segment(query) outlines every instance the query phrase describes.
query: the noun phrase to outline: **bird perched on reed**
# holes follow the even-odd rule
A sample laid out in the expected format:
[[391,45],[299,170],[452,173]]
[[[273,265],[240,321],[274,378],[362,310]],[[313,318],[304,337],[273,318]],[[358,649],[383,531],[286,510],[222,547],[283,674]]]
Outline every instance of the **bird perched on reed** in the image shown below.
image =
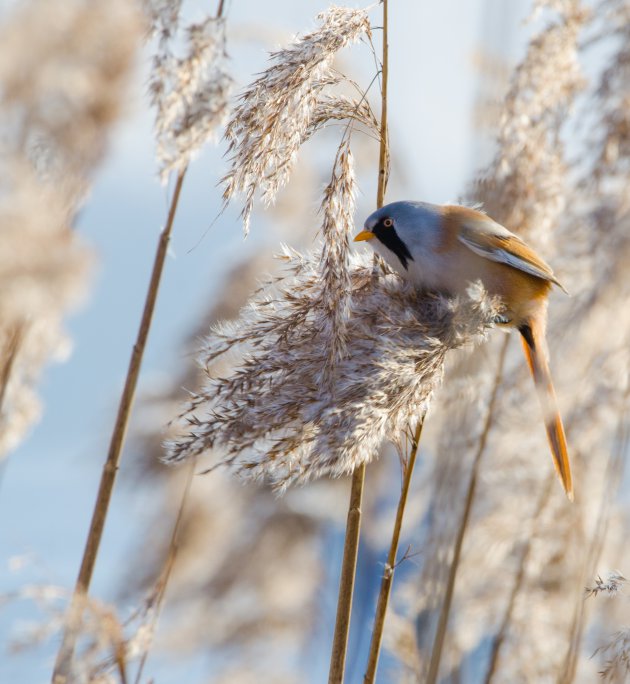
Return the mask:
[[573,500],[573,487],[565,434],[549,369],[545,336],[547,317],[547,299],[552,283],[564,289],[546,263],[518,237],[483,213],[463,206],[439,206],[421,202],[401,201],[386,205],[369,216],[362,231],[355,237],[355,241],[367,240],[394,270],[418,286],[451,294],[463,293],[473,281],[481,281],[488,293],[501,297],[506,311],[496,323],[516,328],[520,332],[528,364],[533,377],[543,412],[546,430],[556,470],[569,499]]

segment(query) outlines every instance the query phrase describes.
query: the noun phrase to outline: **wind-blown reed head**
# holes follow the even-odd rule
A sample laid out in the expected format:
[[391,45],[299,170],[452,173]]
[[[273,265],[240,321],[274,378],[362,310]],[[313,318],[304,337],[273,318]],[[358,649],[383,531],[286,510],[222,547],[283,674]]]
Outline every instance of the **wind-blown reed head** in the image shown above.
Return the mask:
[[227,69],[226,48],[226,27],[224,18],[209,16],[199,22],[190,24],[183,32],[187,49],[184,56],[178,57],[172,47],[178,34],[180,2],[166,3],[152,1],[146,4],[151,23],[152,32],[158,36],[158,46],[152,62],[152,69],[149,81],[149,90],[152,103],[156,109],[155,130],[157,141],[157,155],[160,166],[160,177],[164,183],[172,171],[182,172],[203,144],[216,138],[219,130],[228,118],[232,79]]
[[322,23],[317,29],[296,39],[292,45],[272,54],[270,67],[240,95],[226,130],[226,138],[229,143],[230,169],[223,179],[225,203],[238,194],[244,195],[243,221],[244,229],[247,234],[255,195],[258,190],[266,206],[273,202],[277,193],[287,182],[299,148],[325,120],[346,118],[350,114],[364,123],[373,124],[373,117],[366,113],[365,102],[349,104],[347,100],[330,97],[324,90],[342,81],[342,77],[333,71],[332,64],[336,53],[347,45],[370,33],[369,19],[366,10],[338,7],[332,7],[318,17]]
[[0,33],[0,203],[0,261],[0,456],[17,444],[40,411],[33,387],[46,361],[66,355],[70,344],[61,326],[65,313],[83,298],[92,255],[72,230],[75,216],[95,169],[102,158],[110,128],[124,106],[127,81],[140,34],[138,12],[125,0],[32,0],[18,4],[4,15]]

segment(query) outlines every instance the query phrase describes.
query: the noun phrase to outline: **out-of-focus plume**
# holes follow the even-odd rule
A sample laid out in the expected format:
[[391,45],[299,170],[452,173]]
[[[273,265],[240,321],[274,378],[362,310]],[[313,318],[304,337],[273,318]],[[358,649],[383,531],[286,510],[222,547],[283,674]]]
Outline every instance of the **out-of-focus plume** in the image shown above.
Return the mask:
[[[196,152],[207,142],[217,138],[228,116],[232,81],[227,67],[225,18],[209,16],[180,30],[181,1],[145,0],[145,6],[150,19],[152,33],[157,39],[156,51],[153,57],[149,85],[151,100],[156,111],[155,130],[161,179],[165,183],[171,171],[182,172],[187,166]],[[186,46],[185,54],[179,58],[176,53],[176,46],[181,33]]]
[[109,131],[124,104],[125,86],[140,33],[139,17],[131,4],[125,1],[29,0],[5,14],[0,31],[0,128],[1,134],[0,191],[0,424],[0,455],[15,447],[40,411],[34,387],[46,361],[67,355],[69,343],[62,326],[63,316],[84,296],[91,255],[72,230],[74,219],[95,168],[102,157]]
[[[578,60],[577,44],[578,34],[587,15],[580,2],[570,1],[558,3],[558,20],[550,22],[529,44],[526,56],[514,71],[508,92],[503,103],[497,138],[497,150],[494,160],[478,179],[473,195],[474,200],[483,203],[484,210],[496,220],[539,243],[547,243],[557,224],[558,217],[566,206],[566,163],[564,159],[564,147],[560,139],[560,130],[575,99],[585,83]],[[546,1],[537,3],[537,11],[554,4]]]
[[[151,596],[139,609],[123,620],[115,607],[86,595],[82,600],[84,611],[83,638],[68,681],[90,684],[115,684],[122,681],[129,681],[129,664],[141,654],[150,635],[148,631],[152,614]],[[0,596],[0,605],[22,602],[34,604],[42,615],[41,620],[23,622],[5,645],[11,652],[16,653],[26,649],[32,649],[55,636],[63,628],[66,604],[69,599],[69,590],[53,585],[25,585],[17,591]]]

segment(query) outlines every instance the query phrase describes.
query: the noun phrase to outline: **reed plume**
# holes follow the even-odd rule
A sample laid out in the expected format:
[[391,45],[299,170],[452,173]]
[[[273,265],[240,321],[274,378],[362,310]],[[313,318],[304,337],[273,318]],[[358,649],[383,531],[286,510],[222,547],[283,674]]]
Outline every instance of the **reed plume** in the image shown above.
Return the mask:
[[226,129],[226,138],[229,144],[230,169],[223,179],[225,203],[230,202],[237,195],[243,196],[243,229],[248,234],[255,194],[258,190],[265,206],[272,204],[279,190],[287,183],[300,147],[326,120],[345,118],[348,114],[371,122],[373,118],[365,113],[365,102],[349,104],[347,100],[331,96],[326,90],[338,84],[344,79],[333,70],[333,59],[338,51],[362,37],[370,35],[370,24],[366,10],[340,7],[332,7],[319,16],[322,25],[316,30],[300,37],[290,46],[272,54],[269,68],[241,94]]
[[64,330],[63,319],[84,297],[88,286],[93,254],[74,230],[77,215],[93,175],[102,158],[111,128],[124,108],[126,88],[140,26],[137,13],[126,1],[102,2],[30,0],[7,12],[0,30],[0,125],[1,135],[0,204],[0,370],[0,456],[15,448],[41,412],[36,386],[43,367],[51,360],[67,358],[72,344]]
[[[158,43],[153,56],[149,81],[149,92],[151,103],[155,109],[155,131],[160,178],[165,183],[172,172],[181,173],[204,144],[218,138],[229,114],[229,103],[232,87],[232,79],[227,66],[226,41],[226,23],[223,16],[211,16],[180,29],[181,0],[167,3],[153,0],[145,2],[150,24],[150,33]],[[186,48],[184,56],[177,56],[176,47],[180,40],[185,42]]]
[[241,348],[245,360],[227,377],[209,378],[203,390],[194,396],[182,417],[191,427],[169,445],[167,461],[176,462],[218,446],[226,448],[225,465],[234,465],[239,475],[270,480],[278,488],[324,475],[337,476],[351,472],[357,465],[372,458],[387,435],[402,435],[409,419],[421,414],[440,379],[446,351],[468,344],[490,327],[499,307],[479,289],[472,289],[467,300],[458,301],[418,294],[393,275],[382,274],[373,284],[371,262],[356,255],[349,260],[349,277],[353,288],[346,325],[347,347],[353,351],[335,366],[334,385],[322,382],[328,359],[327,330],[316,313],[321,304],[320,258],[288,251],[283,254],[288,274],[270,281],[245,308],[238,321],[217,328],[207,342],[200,361],[206,365],[223,354]]

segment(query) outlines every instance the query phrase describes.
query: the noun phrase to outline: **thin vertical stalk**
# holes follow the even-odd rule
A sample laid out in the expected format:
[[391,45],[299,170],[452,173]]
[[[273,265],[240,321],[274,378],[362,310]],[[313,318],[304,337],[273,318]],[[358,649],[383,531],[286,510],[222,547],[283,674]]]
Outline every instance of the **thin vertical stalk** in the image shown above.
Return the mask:
[[108,454],[104,465],[89,531],[78,576],[52,678],[53,684],[67,684],[86,597],[89,589],[115,482],[142,361],[148,337],[175,216],[186,170],[186,168],[178,173],[165,227],[160,235],[137,337],[133,347],[126,378],[111,438]]
[[379,169],[377,193],[377,209],[383,206],[388,181],[389,161],[388,120],[388,101],[387,97],[388,89],[388,73],[389,69],[388,64],[389,60],[388,55],[388,0],[383,0],[383,26],[382,51],[381,106],[380,131],[379,164]]
[[152,602],[153,613],[150,625],[148,642],[145,646],[139,664],[134,684],[140,684],[144,669],[149,653],[169,581],[179,548],[179,539],[183,516],[190,493],[197,462],[196,456],[190,464],[179,506],[176,521],[172,532],[166,559],[163,569],[156,583]]
[[336,619],[329,673],[329,684],[342,684],[344,677],[348,639],[353,595],[359,543],[361,518],[361,507],[365,474],[365,464],[361,464],[354,472],[352,478],[342,565],[339,587]]
[[[366,467],[364,463],[355,469],[352,476],[351,488],[344,545],[344,550],[338,597],[338,601],[329,673],[329,684],[343,684],[345,667],[357,561],[361,521],[361,505],[363,493]],[[387,128],[388,43],[388,0],[383,0],[383,24],[380,138],[377,195],[377,209],[383,206],[387,183],[389,154]]]
[[484,682],[488,684],[492,684],[498,669],[500,652],[505,641],[512,620],[517,599],[523,587],[528,560],[532,549],[532,541],[538,538],[538,525],[549,502],[551,493],[555,482],[555,474],[551,473],[548,477],[542,492],[536,503],[535,512],[532,526],[523,545],[517,564],[517,571],[500,626],[493,640],[487,673]]
[[364,684],[372,684],[375,680],[378,664],[385,620],[396,564],[396,560],[404,513],[422,431],[424,416],[418,422],[413,437],[409,458],[404,470],[404,475],[389,552],[383,575],[379,594],[366,671],[364,678]]
[[467,529],[469,521],[476,490],[479,467],[485,448],[492,423],[497,396],[501,382],[506,354],[510,337],[506,337],[502,344],[498,363],[483,429],[480,436],[477,451],[474,459],[464,508],[453,550],[453,559],[450,566],[448,578],[432,649],[427,684],[435,684],[437,680],[454,591],[456,577],[459,566],[465,533]]

